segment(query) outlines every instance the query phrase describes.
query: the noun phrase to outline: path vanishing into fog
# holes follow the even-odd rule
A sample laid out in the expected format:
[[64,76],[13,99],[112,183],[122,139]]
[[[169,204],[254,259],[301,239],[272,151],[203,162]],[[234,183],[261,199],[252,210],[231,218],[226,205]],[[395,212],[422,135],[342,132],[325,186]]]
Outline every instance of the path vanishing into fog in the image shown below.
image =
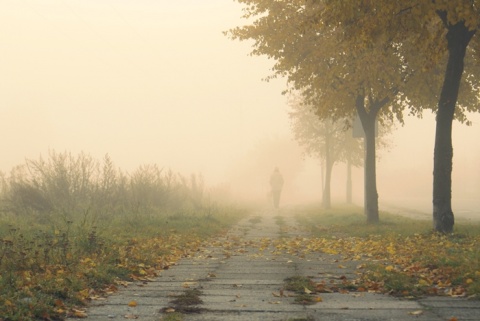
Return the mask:
[[[458,320],[480,320],[480,307],[477,302],[456,298],[432,297],[415,301],[395,298],[387,295],[362,292],[348,292],[318,293],[312,296],[314,303],[309,305],[295,303],[294,293],[285,289],[285,279],[295,277],[309,277],[316,283],[324,282],[331,288],[345,280],[355,280],[358,262],[342,260],[341,256],[318,253],[303,254],[292,246],[284,246],[308,235],[296,227],[293,217],[294,209],[281,209],[280,211],[266,210],[255,213],[243,220],[222,237],[206,243],[204,247],[193,255],[182,259],[169,269],[161,272],[160,277],[149,283],[136,282],[104,300],[93,301],[87,312],[89,318],[83,319],[92,321],[133,319],[148,321],[171,320],[232,320],[293,321],[332,320],[337,321],[390,320],[447,321],[454,317]],[[175,314],[181,312],[184,319],[174,318]]]

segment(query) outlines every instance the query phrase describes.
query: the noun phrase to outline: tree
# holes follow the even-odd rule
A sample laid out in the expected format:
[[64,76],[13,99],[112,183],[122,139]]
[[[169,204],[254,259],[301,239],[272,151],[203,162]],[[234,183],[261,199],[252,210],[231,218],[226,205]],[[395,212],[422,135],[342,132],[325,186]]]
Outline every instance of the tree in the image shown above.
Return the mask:
[[[438,112],[437,123],[436,146],[434,154],[434,226],[437,231],[450,232],[453,226],[453,213],[451,209],[451,170],[452,166],[451,125],[453,118],[466,122],[466,112],[479,110],[478,82],[473,71],[462,79],[463,61],[467,47],[474,34],[480,20],[477,1],[467,0],[448,1],[444,0],[371,1],[361,0],[355,2],[319,0],[297,1],[279,1],[239,0],[247,5],[244,17],[249,19],[258,18],[251,25],[231,30],[230,34],[235,40],[255,39],[253,54],[263,54],[275,59],[274,75],[287,76],[294,90],[300,90],[311,100],[321,99],[327,108],[316,111],[320,116],[337,118],[353,112],[351,106],[355,105],[366,134],[366,208],[367,220],[373,222],[378,221],[378,197],[376,192],[375,173],[374,125],[376,118],[381,123],[396,118],[403,123],[403,110],[408,107],[410,114],[421,116],[422,109],[428,108]],[[467,58],[478,59],[479,45],[477,40]],[[444,78],[438,71],[446,65]],[[464,96],[458,95],[462,87]],[[457,98],[462,98],[463,102],[457,102]]]
[[229,35],[234,39],[244,40],[251,39],[255,40],[253,54],[268,56],[275,59],[274,76],[286,76],[293,90],[301,92],[307,104],[317,106],[316,115],[323,119],[330,118],[334,120],[345,118],[352,119],[357,112],[365,132],[365,193],[366,203],[365,212],[368,222],[375,223],[379,221],[376,177],[375,124],[377,120],[382,124],[396,118],[403,121],[402,111],[407,105],[399,87],[410,72],[397,53],[398,48],[389,42],[366,43],[361,36],[356,39],[349,36],[343,27],[343,19],[331,19],[328,6],[347,6],[352,14],[356,14],[355,6],[342,2],[320,1],[279,1],[239,0],[247,5],[244,17],[248,19],[257,18],[252,24],[230,30]]
[[[376,14],[370,23],[377,26],[372,29],[365,28],[362,32],[362,37],[368,41],[373,41],[380,36],[398,44],[399,54],[415,72],[404,90],[411,100],[417,103],[410,108],[420,113],[422,108],[429,108],[437,113],[436,122],[433,174],[433,224],[436,231],[446,233],[453,232],[454,217],[451,205],[451,175],[453,167],[452,125],[454,119],[469,124],[466,113],[479,110],[479,80],[477,76],[479,72],[478,55],[480,47],[480,41],[474,36],[479,26],[480,20],[479,1],[471,0],[412,0],[408,1],[378,1],[369,9]],[[348,30],[352,37],[359,37],[358,29],[364,25],[355,20]],[[362,7],[369,4],[365,1],[361,1]],[[342,9],[337,5],[337,10]]]
[[[322,203],[324,208],[330,208],[331,203],[330,190],[331,177],[334,164],[339,161],[348,163],[349,165],[360,166],[363,158],[363,150],[361,142],[353,137],[351,130],[351,120],[346,119],[334,121],[330,119],[320,119],[315,114],[315,108],[303,106],[298,96],[290,100],[289,104],[292,110],[289,114],[292,123],[292,127],[296,140],[304,149],[306,154],[323,160],[325,177],[323,184],[323,192]],[[351,202],[351,191],[349,195],[347,187],[347,202]]]

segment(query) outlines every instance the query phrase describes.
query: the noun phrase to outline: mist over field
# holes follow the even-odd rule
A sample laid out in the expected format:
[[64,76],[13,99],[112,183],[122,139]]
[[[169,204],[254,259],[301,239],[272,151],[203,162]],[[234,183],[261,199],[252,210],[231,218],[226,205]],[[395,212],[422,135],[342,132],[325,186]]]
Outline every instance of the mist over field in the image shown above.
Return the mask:
[[[20,1],[7,0],[0,3],[0,26],[4,31],[0,36],[1,59],[0,64],[0,147],[3,152],[0,161],[0,170],[7,174],[13,167],[31,159],[47,156],[50,150],[89,154],[98,160],[108,154],[118,168],[130,173],[143,164],[154,164],[186,175],[201,174],[209,188],[221,189],[233,199],[255,201],[268,205],[268,178],[277,165],[286,179],[281,202],[285,205],[306,202],[321,202],[322,178],[319,161],[305,155],[292,136],[287,98],[281,94],[286,85],[284,79],[275,79],[265,83],[262,79],[271,75],[272,62],[263,58],[249,56],[252,43],[232,41],[221,32],[243,24],[240,5],[232,1],[219,0],[203,1],[191,0],[187,1],[41,0]],[[377,176],[380,206],[395,206],[431,212],[433,148],[435,117],[427,112],[422,119],[407,117],[403,127],[398,125],[388,138],[391,143],[388,150],[378,150]],[[469,127],[459,124],[454,125],[453,208],[455,215],[478,213],[480,186],[480,117],[472,115],[473,126]],[[334,202],[345,202],[346,167],[339,163],[333,170],[332,195]],[[354,203],[363,205],[363,168],[358,168],[353,171]]]

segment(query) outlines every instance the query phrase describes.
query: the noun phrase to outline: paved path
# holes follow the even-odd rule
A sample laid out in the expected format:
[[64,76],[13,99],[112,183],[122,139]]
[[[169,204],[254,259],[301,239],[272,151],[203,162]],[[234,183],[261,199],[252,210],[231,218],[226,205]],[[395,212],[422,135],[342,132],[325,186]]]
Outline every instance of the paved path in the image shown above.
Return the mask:
[[[316,296],[318,302],[312,305],[294,304],[295,299],[289,291],[283,291],[285,284],[284,279],[296,276],[309,276],[316,282],[324,281],[328,284],[341,283],[343,279],[354,279],[357,262],[343,262],[339,257],[321,253],[311,254],[303,257],[290,248],[282,247],[280,239],[291,241],[303,234],[295,226],[293,219],[284,212],[267,211],[255,214],[241,222],[224,237],[216,240],[191,257],[180,260],[178,264],[162,272],[160,277],[153,282],[133,284],[104,301],[95,301],[89,309],[87,321],[136,319],[146,321],[173,320],[173,311],[184,312],[183,320],[233,320],[273,320],[284,321],[343,320],[347,321],[386,320],[402,321],[407,320],[432,321],[443,320],[480,320],[480,302],[449,298],[429,298],[418,301],[404,300],[385,295],[370,293],[322,293]],[[193,304],[199,297],[204,303],[188,305],[173,302],[183,298]],[[279,220],[283,220],[288,228],[280,228]],[[128,306],[131,301],[136,301],[136,306]]]

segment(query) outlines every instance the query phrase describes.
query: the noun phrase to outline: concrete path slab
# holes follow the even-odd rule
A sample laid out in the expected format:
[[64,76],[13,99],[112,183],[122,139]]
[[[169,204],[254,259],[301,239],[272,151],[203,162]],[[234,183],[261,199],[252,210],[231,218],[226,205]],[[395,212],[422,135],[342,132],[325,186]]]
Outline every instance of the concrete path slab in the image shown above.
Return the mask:
[[[124,320],[129,319],[148,321],[168,320],[174,310],[183,310],[171,302],[180,296],[195,292],[203,303],[190,305],[183,312],[183,320],[188,321],[213,320],[230,320],[235,321],[254,320],[297,321],[330,320],[371,321],[382,320],[411,321],[449,321],[454,317],[458,320],[480,320],[480,304],[476,301],[447,298],[428,298],[416,301],[400,299],[386,295],[370,293],[322,293],[317,296],[319,302],[311,305],[295,304],[295,298],[285,288],[285,278],[297,276],[307,276],[318,282],[325,280],[329,282],[336,282],[345,278],[354,279],[357,265],[353,262],[342,262],[339,268],[339,257],[322,253],[300,255],[281,248],[280,238],[287,240],[305,236],[301,230],[295,228],[295,223],[288,210],[279,211],[265,211],[251,215],[261,217],[260,222],[254,223],[249,218],[245,219],[236,226],[224,237],[211,242],[193,256],[180,260],[176,265],[165,271],[154,281],[146,284],[136,283],[103,300],[93,302],[88,311],[88,321]],[[279,216],[285,224],[282,228],[279,224]],[[128,306],[132,301],[136,302],[136,307]]]

